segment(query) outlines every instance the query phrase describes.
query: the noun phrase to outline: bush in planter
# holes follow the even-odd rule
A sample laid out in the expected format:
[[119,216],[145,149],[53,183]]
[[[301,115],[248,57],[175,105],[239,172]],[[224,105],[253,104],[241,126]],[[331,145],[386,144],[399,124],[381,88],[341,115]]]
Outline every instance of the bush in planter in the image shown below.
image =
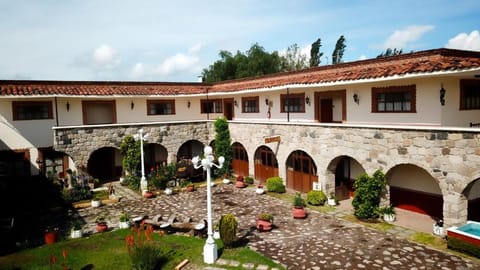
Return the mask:
[[281,193],[285,192],[285,185],[283,184],[283,180],[281,177],[275,176],[277,177],[272,177],[267,179],[266,182],[266,186],[268,191],[271,192]]
[[254,179],[252,177],[248,176],[246,177],[245,178],[245,183],[250,185],[254,183]]
[[305,200],[302,198],[300,193],[298,192],[297,192],[294,197],[293,200],[293,206],[298,208],[302,208],[305,207]]
[[262,212],[264,213],[260,213],[257,217],[258,219],[266,221],[273,223],[273,219],[274,219],[273,215],[268,213]]
[[76,185],[74,185],[72,189],[66,189],[62,190],[62,196],[64,200],[68,203],[70,203],[84,200],[88,200],[92,198],[92,195],[89,188],[87,187],[83,187]]
[[312,190],[307,193],[306,201],[308,204],[316,206],[323,205],[327,199],[327,198],[324,192],[320,190]]
[[385,192],[386,182],[386,178],[381,170],[377,170],[371,177],[364,173],[357,177],[355,181],[354,186],[356,191],[352,204],[354,208],[354,214],[357,218],[362,219],[369,219],[378,217],[378,208],[380,203],[381,197]]
[[221,238],[226,248],[232,248],[236,240],[236,235],[238,224],[236,217],[232,214],[226,214],[221,217],[219,223],[219,229]]
[[447,237],[447,248],[452,249],[467,253],[474,256],[478,258],[480,258],[480,247],[462,240],[452,237]]

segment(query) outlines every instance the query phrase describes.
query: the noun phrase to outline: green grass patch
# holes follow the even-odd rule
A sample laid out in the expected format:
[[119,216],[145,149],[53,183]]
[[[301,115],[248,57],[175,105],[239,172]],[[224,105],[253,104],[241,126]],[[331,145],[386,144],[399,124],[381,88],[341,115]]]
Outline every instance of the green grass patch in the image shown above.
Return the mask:
[[445,239],[435,236],[434,235],[422,232],[417,232],[411,236],[411,240],[419,243],[425,245],[436,248],[442,250],[447,250],[447,245]]
[[[68,240],[49,245],[45,245],[35,248],[26,250],[0,257],[0,269],[51,269],[49,262],[52,255],[56,256],[58,260],[54,269],[62,269],[60,264],[64,263],[71,269],[81,269],[88,266],[92,269],[130,269],[131,261],[126,248],[125,237],[132,232],[127,229],[100,234],[96,234],[89,237]],[[203,266],[203,247],[205,243],[205,239],[175,235],[166,235],[161,237],[155,232],[152,242],[162,250],[162,254],[167,261],[162,265],[162,269],[172,269],[182,261],[187,258],[193,265]],[[245,247],[230,249],[224,249],[221,242],[217,242],[220,258],[239,261],[241,263],[265,264],[271,267],[283,268],[264,256]],[[67,253],[67,258],[65,261],[62,255],[64,249]],[[233,267],[228,269],[242,269]]]

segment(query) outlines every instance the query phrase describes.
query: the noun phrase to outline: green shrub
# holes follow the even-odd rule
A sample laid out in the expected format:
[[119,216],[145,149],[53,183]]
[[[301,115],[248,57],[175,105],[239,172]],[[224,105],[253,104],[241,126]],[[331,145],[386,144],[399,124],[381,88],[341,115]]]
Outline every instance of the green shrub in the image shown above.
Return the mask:
[[316,206],[320,205],[324,205],[324,204],[327,199],[327,198],[324,192],[320,190],[312,190],[307,193],[307,195],[306,200],[308,204]]
[[305,205],[305,200],[304,200],[299,192],[297,192],[294,197],[293,200],[293,206],[296,207],[304,207]]
[[447,240],[447,246],[452,249],[467,253],[474,256],[478,258],[480,258],[480,247],[479,247],[475,245],[453,237],[448,237]]
[[364,219],[378,218],[378,208],[380,203],[381,197],[385,192],[386,182],[386,178],[381,170],[377,170],[370,178],[366,173],[359,175],[355,181],[354,187],[356,191],[352,204],[354,208],[354,214],[357,218]]
[[234,244],[236,240],[236,236],[237,228],[238,224],[236,218],[233,214],[227,214],[222,216],[219,222],[219,228],[221,239],[226,247],[229,248],[233,247]]
[[254,182],[254,179],[252,177],[248,176],[246,177],[245,178],[245,183],[250,185],[251,184],[255,183]]
[[269,213],[263,212],[264,213],[260,213],[257,217],[258,219],[266,221],[273,223],[273,219],[274,219],[273,215]]
[[282,193],[285,192],[285,185],[283,184],[283,180],[281,177],[277,176],[276,177],[272,177],[267,179],[266,182],[267,190],[270,192]]
[[92,195],[89,188],[87,187],[75,186],[71,189],[64,189],[62,192],[62,196],[65,201],[69,203],[85,200],[88,200],[92,198]]
[[129,187],[130,189],[135,190],[139,190],[140,188],[140,177],[132,175],[128,175],[130,176],[125,177],[124,184],[125,185]]

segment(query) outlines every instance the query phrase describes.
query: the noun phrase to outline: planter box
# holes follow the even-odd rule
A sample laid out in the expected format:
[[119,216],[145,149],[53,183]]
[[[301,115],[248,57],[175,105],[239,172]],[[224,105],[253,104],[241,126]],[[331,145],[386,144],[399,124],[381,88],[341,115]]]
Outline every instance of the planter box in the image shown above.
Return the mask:
[[129,221],[120,221],[119,224],[119,228],[122,229],[130,228],[130,224]]
[[91,203],[91,207],[96,208],[101,206],[102,202],[99,200],[92,200]]
[[81,238],[83,236],[83,232],[80,228],[80,230],[72,230],[70,235],[72,239],[79,238]]

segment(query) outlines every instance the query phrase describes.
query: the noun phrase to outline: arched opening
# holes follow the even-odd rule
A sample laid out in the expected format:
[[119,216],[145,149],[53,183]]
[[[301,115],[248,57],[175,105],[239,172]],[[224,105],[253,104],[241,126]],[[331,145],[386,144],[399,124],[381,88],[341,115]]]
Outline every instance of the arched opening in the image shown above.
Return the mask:
[[314,161],[308,154],[300,150],[298,150],[291,153],[288,158],[286,162],[286,178],[287,187],[291,189],[305,193],[313,189],[313,183],[318,181],[317,172],[317,167]]
[[105,182],[114,180],[119,179],[122,173],[122,157],[119,149],[111,147],[103,147],[92,152],[88,161],[87,167],[87,171],[92,177],[97,178],[102,182]]
[[145,164],[145,168],[149,168],[148,169],[156,167],[167,163],[168,153],[167,149],[161,145],[159,144],[153,143],[149,143],[151,144],[147,144],[144,146]]
[[192,158],[193,157],[198,155],[199,156],[203,153],[204,145],[204,144],[199,141],[195,140],[189,140],[181,145],[177,153],[177,161],[179,161],[185,159],[191,160]]
[[394,206],[403,209],[419,213],[428,215],[437,219],[443,219],[443,198],[440,187],[435,179],[425,170],[415,165],[409,164],[403,164],[394,167],[386,174],[388,181],[390,192],[390,203]]
[[246,150],[243,145],[237,142],[236,142],[232,144],[232,170],[234,174],[245,176],[248,176],[249,174],[248,154],[247,154]]
[[468,209],[467,219],[480,222],[480,178],[478,178],[470,183],[465,189],[463,192],[463,194],[466,198],[468,201]]
[[334,171],[335,173],[335,195],[339,200],[343,200],[348,199],[354,195],[354,185],[355,179],[361,174],[366,172],[360,163],[354,159],[348,156],[337,157],[338,161]]
[[269,147],[265,146],[260,146],[255,153],[255,179],[263,183],[269,178],[274,176],[278,176],[278,163],[275,155],[273,151]]

